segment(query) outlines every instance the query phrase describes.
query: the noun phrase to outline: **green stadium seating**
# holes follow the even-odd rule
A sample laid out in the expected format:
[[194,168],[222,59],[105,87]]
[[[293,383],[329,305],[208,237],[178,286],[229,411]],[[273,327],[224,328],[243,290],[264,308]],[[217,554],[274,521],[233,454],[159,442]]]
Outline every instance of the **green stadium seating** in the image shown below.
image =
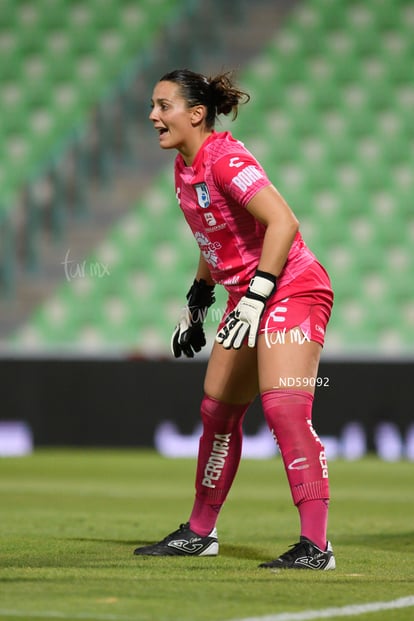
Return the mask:
[[113,87],[114,80],[125,70],[127,63],[136,60],[138,53],[145,54],[147,39],[155,35],[160,25],[166,22],[183,4],[183,0],[161,0],[156,4],[146,1],[134,2],[127,0],[92,0],[88,2],[61,0],[34,0],[30,1],[2,0],[0,14],[0,52],[2,56],[0,71],[0,114],[8,134],[14,138],[15,149],[19,149],[19,166],[13,171],[4,175],[4,183],[17,191],[29,176],[35,176],[49,158],[54,145],[64,142],[81,120],[86,118],[92,106],[97,104],[105,93]]
[[[414,219],[412,212],[414,149],[414,88],[412,83],[414,11],[410,0],[398,0],[391,4],[384,0],[353,0],[341,3],[328,0],[311,0],[297,4],[274,38],[241,74],[242,85],[251,93],[251,101],[233,125],[225,121],[220,129],[230,128],[259,158],[273,181],[297,213],[305,240],[329,270],[335,293],[335,302],[324,352],[336,355],[350,354],[393,355],[410,353],[414,344],[414,300],[412,294]],[[32,342],[49,346],[133,350],[148,354],[168,351],[171,329],[184,302],[197,259],[197,248],[174,200],[171,171],[165,172],[109,235],[105,253],[87,261],[109,262],[111,277],[79,279],[63,284],[53,299],[39,309],[27,326],[12,337],[16,346]],[[133,3],[123,3],[121,19],[132,13],[139,22],[142,14]],[[99,19],[90,40],[101,55],[103,42],[96,35]],[[104,30],[111,32],[109,8],[100,21]],[[224,310],[225,294],[219,289],[216,309]],[[214,321],[205,324],[210,339],[214,333]],[[9,2],[7,19],[14,19],[14,5]],[[11,43],[8,51],[14,59],[19,52]],[[88,5],[90,11],[101,3],[96,0]],[[108,0],[107,6],[115,10],[116,2]],[[50,325],[50,313],[55,313],[55,324]],[[128,42],[118,43],[126,51]]]
[[[160,0],[156,3],[145,0],[91,0],[87,2],[76,0],[2,0],[0,10],[0,114],[2,121],[0,132],[0,206],[3,234],[7,231],[8,262],[11,266],[6,279],[3,267],[0,275],[0,292],[13,292],[14,282],[11,277],[20,252],[15,245],[13,222],[13,208],[21,204],[29,185],[36,183],[42,175],[49,173],[53,176],[68,149],[77,148],[80,143],[80,135],[91,118],[91,113],[96,107],[100,110],[115,90],[126,84],[139,63],[145,65],[150,42],[161,26],[166,24],[187,5],[186,0]],[[27,226],[27,246],[24,250],[25,268],[33,271],[37,266],[40,239],[31,220]],[[64,199],[57,191],[52,219],[60,225],[51,227],[54,234],[61,236],[64,229]],[[108,144],[102,141],[101,158],[97,158],[100,181],[107,182],[110,169],[108,159],[105,154]],[[78,201],[73,208],[74,212],[85,212],[85,202],[81,208]],[[88,170],[84,167],[78,180],[81,185]],[[35,216],[37,207],[33,204],[26,208]],[[100,127],[101,134],[106,126],[103,122]]]

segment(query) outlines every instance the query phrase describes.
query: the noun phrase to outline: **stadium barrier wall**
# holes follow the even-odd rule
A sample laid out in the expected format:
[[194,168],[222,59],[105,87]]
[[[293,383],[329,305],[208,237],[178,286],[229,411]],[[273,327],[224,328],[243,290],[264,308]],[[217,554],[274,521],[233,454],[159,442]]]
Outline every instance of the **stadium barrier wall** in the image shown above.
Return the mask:
[[[157,360],[35,359],[0,359],[0,372],[2,380],[0,424],[7,425],[11,422],[24,423],[31,431],[34,447],[56,446],[137,447],[154,447],[168,455],[195,455],[199,434],[199,408],[206,362]],[[414,413],[411,404],[411,390],[414,362],[346,362],[322,362],[319,370],[314,407],[314,426],[323,439],[330,457],[358,458],[367,452],[376,452],[385,459],[394,460],[403,458],[414,460]],[[277,451],[269,432],[265,430],[260,401],[255,399],[245,421],[246,454],[251,457],[266,457]],[[283,378],[287,386],[296,382],[296,378]]]

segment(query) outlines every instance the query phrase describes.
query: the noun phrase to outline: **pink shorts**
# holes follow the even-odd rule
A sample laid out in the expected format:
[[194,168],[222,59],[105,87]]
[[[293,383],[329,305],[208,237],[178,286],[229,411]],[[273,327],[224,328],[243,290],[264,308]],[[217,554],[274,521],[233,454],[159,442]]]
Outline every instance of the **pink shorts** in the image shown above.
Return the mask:
[[[294,328],[301,328],[296,336],[299,343],[308,340],[315,341],[323,346],[326,328],[332,311],[334,296],[329,276],[324,268],[318,261],[314,261],[303,273],[286,286],[278,289],[268,301],[260,323],[259,333],[264,334],[270,343],[283,342],[283,335]],[[219,331],[224,324],[225,318],[235,307],[241,298],[229,295],[226,308],[218,328]]]

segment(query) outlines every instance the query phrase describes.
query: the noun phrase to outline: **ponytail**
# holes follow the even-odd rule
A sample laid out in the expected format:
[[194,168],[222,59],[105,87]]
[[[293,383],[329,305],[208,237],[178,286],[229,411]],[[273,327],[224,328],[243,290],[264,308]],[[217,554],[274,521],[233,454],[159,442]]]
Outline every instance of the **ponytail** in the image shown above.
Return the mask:
[[236,87],[232,79],[232,74],[228,72],[208,79],[212,95],[212,99],[215,104],[215,118],[221,114],[228,115],[231,113],[233,114],[232,118],[233,122],[237,117],[239,104],[246,103],[250,100],[250,96],[245,92]]

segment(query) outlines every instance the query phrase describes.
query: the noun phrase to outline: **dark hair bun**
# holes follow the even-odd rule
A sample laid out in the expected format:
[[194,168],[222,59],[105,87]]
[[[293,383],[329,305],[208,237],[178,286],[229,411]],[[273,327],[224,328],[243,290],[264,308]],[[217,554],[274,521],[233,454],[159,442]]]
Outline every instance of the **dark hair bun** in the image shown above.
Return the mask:
[[211,91],[212,99],[215,105],[217,115],[222,114],[227,115],[233,112],[233,120],[237,117],[238,107],[239,103],[247,103],[251,97],[248,94],[242,91],[235,86],[230,71],[210,78],[209,81]]

